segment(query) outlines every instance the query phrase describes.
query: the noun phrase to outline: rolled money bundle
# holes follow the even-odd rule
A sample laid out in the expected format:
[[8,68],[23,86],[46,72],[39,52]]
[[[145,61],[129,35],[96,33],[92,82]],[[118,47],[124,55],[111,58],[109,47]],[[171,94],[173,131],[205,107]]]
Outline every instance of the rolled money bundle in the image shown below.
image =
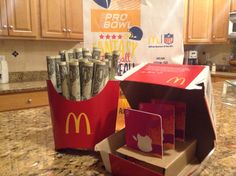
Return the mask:
[[81,98],[82,100],[86,100],[92,97],[92,82],[93,72],[93,68],[94,64],[91,62],[84,62],[82,66],[80,67],[81,69],[81,76],[80,74],[81,80],[81,96],[82,94]]
[[92,53],[92,58],[98,60],[100,60],[101,50],[100,48],[96,47],[94,47]]
[[66,61],[65,50],[61,50],[63,51],[59,51],[59,55],[61,56],[61,61]]
[[103,61],[107,64],[106,65],[104,73],[104,87],[106,85],[109,80],[109,61],[110,60],[106,59]]
[[70,62],[69,65],[69,71],[70,83],[69,87],[70,85],[70,99],[73,100],[79,101],[81,100],[80,79],[79,62],[77,61],[75,62]]
[[71,59],[75,59],[74,52],[73,50],[69,50],[65,51],[65,53],[66,60],[68,63]]
[[106,67],[106,63],[101,61],[96,63],[95,62],[94,71],[93,78],[92,91],[92,95],[94,96],[96,95],[103,89],[104,85],[104,75]]
[[61,55],[57,55],[56,57],[55,55],[55,61],[56,75],[56,88],[58,93],[61,93],[61,83],[60,70],[59,65],[61,61]]
[[69,88],[69,81],[68,74],[67,63],[65,62],[60,62],[59,66],[60,70],[61,83],[62,95],[67,99],[71,98],[70,97]]
[[56,88],[57,84],[56,79],[56,63],[55,56],[48,56],[46,57],[47,61],[47,67],[48,75],[48,79],[51,80],[51,81],[55,88]]
[[84,54],[84,58],[89,60],[92,59],[92,54],[89,52],[87,52]]
[[114,79],[117,74],[118,64],[118,63],[120,56],[120,52],[116,50],[115,49],[112,53],[112,62],[111,75],[111,79]]
[[[80,78],[82,74],[82,65],[83,67],[84,63],[89,62],[88,59],[84,58],[82,58],[78,60],[79,64],[80,74]],[[81,80],[81,82],[82,82],[82,81]]]
[[83,58],[82,49],[83,48],[75,48],[74,51],[75,55],[75,59],[78,59]]
[[109,79],[112,79],[111,71],[112,69],[112,54],[108,52],[106,52],[105,55],[105,61],[106,59],[109,60]]
[[89,53],[90,52],[88,48],[82,48],[82,53],[84,58],[85,57],[85,53]]

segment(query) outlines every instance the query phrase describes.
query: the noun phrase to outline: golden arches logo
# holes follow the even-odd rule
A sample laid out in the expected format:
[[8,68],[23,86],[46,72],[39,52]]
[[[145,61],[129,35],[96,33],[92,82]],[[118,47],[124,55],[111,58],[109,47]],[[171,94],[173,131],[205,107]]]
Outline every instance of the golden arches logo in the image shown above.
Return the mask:
[[167,82],[168,83],[173,82],[171,83],[177,84],[179,81],[181,86],[182,85],[185,83],[186,79],[181,77],[172,77],[174,78],[170,78]]
[[90,135],[91,134],[91,130],[90,123],[88,117],[85,113],[80,113],[77,119],[76,115],[73,113],[69,113],[67,117],[66,123],[66,127],[65,132],[67,134],[69,134],[69,128],[70,118],[72,117],[74,119],[75,127],[75,132],[78,133],[80,132],[80,123],[82,116],[85,120],[86,126],[86,131],[87,135]]

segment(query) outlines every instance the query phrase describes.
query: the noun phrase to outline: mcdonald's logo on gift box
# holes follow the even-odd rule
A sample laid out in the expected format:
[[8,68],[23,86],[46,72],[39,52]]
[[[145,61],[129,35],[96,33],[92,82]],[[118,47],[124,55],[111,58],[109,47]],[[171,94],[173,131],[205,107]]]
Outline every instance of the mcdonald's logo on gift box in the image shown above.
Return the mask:
[[74,119],[75,129],[75,133],[77,133],[77,135],[80,131],[80,123],[82,116],[85,120],[86,126],[86,131],[87,135],[90,135],[91,134],[91,130],[90,123],[88,117],[85,113],[80,113],[78,117],[74,114],[76,113],[69,113],[66,120],[66,126],[65,133],[68,134],[69,134],[70,120],[71,118]]
[[183,85],[185,83],[186,79],[182,77],[174,77],[170,78],[167,82],[167,83],[171,83],[175,84],[180,83],[180,85]]

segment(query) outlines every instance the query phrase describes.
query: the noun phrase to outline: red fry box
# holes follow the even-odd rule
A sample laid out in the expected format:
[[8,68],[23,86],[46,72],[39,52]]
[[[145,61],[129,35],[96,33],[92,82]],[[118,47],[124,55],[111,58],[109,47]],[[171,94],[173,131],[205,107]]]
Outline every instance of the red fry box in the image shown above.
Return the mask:
[[55,149],[63,149],[67,148],[74,149],[93,150],[95,145],[102,140],[110,135],[115,132],[116,118],[118,102],[119,92],[119,81],[109,81],[103,90],[99,94],[92,98],[88,100],[78,102],[65,99],[64,97],[57,93],[51,81],[47,81],[49,102],[51,113],[51,117],[53,129],[54,141],[55,145]]
[[[171,64],[167,65],[153,64],[141,64],[119,78],[121,82],[120,86],[132,109],[138,109],[140,103],[145,102],[151,102],[152,99],[159,99],[161,100],[182,102],[186,104],[185,139],[187,140],[197,140],[194,165],[189,165],[187,164],[181,172],[185,175],[198,171],[200,164],[207,159],[210,154],[214,151],[216,138],[215,129],[214,101],[212,96],[212,89],[209,68],[204,66],[182,65],[177,65]],[[102,159],[107,170],[116,176],[133,175],[157,176],[161,174],[155,171],[128,160],[115,151],[125,145],[125,131],[122,130],[103,140],[95,146],[95,150],[100,151]],[[172,162],[179,162],[176,160]]]

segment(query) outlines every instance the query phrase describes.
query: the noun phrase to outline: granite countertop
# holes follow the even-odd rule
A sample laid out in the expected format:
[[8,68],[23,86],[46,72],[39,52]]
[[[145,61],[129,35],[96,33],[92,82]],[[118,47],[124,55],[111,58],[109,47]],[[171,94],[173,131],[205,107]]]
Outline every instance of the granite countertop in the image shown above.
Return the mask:
[[236,80],[236,73],[232,72],[211,72],[211,76],[216,76],[228,78],[235,78]]
[[3,94],[15,93],[24,92],[38,91],[47,90],[47,88],[46,81],[32,81],[28,82],[22,82],[10,83],[0,84],[0,95]]
[[[45,107],[41,108],[37,108],[24,110],[5,112],[0,113],[0,165],[0,175],[19,176],[34,176],[38,175],[47,176],[103,176],[109,175],[105,170],[101,161],[98,153],[89,151],[75,151],[67,150],[58,152],[54,150],[53,138],[49,107]],[[217,139],[215,152],[212,154],[206,162],[202,164],[200,175],[204,176],[229,175],[233,176],[236,172],[236,112],[235,108],[221,103],[222,82],[214,83],[214,92],[216,108],[216,121]]]

